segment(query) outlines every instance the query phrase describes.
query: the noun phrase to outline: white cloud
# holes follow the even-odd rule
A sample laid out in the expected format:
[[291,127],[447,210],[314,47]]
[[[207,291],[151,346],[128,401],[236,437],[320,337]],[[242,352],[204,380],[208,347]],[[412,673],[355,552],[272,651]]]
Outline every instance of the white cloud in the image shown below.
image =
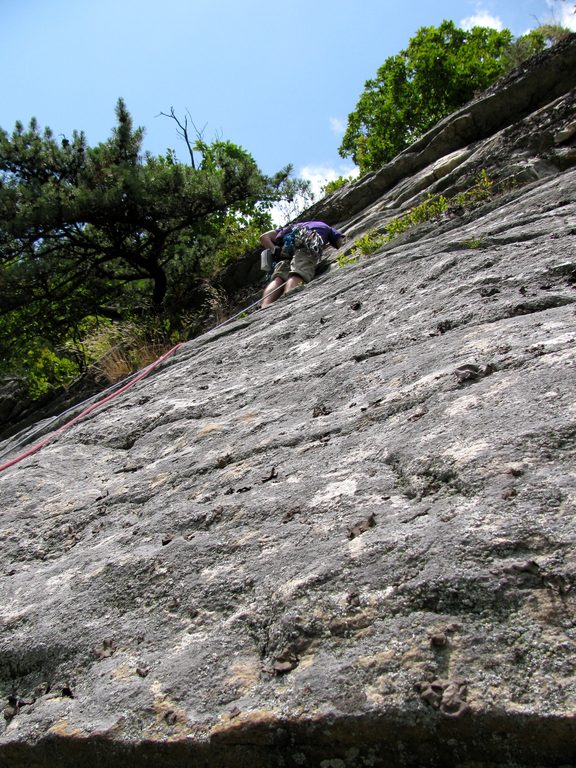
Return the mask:
[[[574,0],[546,0],[546,5],[550,12],[550,17],[542,20],[535,19],[535,23],[532,29],[542,23],[551,23],[558,24],[571,30],[576,32],[576,23],[575,4]],[[460,21],[460,27],[466,30],[470,30],[475,26],[480,26],[492,28],[501,31],[504,27],[503,23],[499,17],[493,15],[482,7],[480,3],[476,6],[476,14],[465,18]],[[527,34],[531,29],[529,29],[520,34]]]
[[491,14],[485,10],[478,9],[476,13],[472,16],[465,18],[460,21],[460,27],[466,30],[471,30],[474,26],[487,27],[501,32],[504,27],[500,18]]
[[553,17],[552,21],[573,31],[576,31],[576,20],[575,5],[573,0],[547,0],[547,7],[551,10]]
[[336,180],[340,176],[347,177],[351,176],[355,178],[359,173],[359,169],[351,163],[342,163],[335,167],[327,165],[311,165],[301,168],[299,174],[300,177],[310,181],[313,194],[315,199],[321,196],[322,192],[322,188],[327,182]]
[[[356,178],[359,174],[359,168],[350,163],[343,162],[334,166],[325,164],[321,165],[310,165],[302,167],[296,175],[300,178],[310,181],[314,202],[323,196],[322,189],[328,181],[333,181],[341,176]],[[298,217],[298,207],[300,212],[307,206],[306,201],[296,201],[291,204],[279,203],[273,206],[271,210],[272,221],[275,226],[283,226],[290,220]]]
[[337,117],[330,117],[329,119],[331,131],[337,136],[345,134],[347,122],[341,118]]

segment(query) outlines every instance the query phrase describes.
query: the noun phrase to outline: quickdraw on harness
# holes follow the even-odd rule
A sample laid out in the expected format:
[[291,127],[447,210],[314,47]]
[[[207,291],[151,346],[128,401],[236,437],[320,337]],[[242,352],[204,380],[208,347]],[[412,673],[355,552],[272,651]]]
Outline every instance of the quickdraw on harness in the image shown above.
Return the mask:
[[277,246],[273,249],[265,249],[261,255],[261,270],[267,272],[265,280],[270,280],[272,276],[277,263],[287,257],[291,259],[296,250],[300,249],[308,251],[315,257],[317,262],[321,261],[323,247],[323,243],[322,239],[318,233],[301,226],[295,225],[289,232],[283,235],[281,249]]
[[312,230],[296,225],[283,238],[282,250],[286,252],[291,258],[294,254],[295,250],[300,249],[306,250],[316,256],[317,260],[320,260],[322,253],[323,243],[322,239],[318,233]]

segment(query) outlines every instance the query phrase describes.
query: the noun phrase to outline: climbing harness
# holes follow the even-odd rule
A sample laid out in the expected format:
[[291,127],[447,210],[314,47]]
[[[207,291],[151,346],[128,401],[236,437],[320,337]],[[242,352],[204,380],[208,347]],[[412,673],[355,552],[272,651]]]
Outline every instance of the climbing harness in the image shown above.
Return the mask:
[[[101,398],[83,409],[80,413],[69,420],[56,430],[51,432],[38,443],[22,453],[0,465],[0,472],[35,454],[70,427],[92,412],[126,391],[142,380],[188,342],[180,342],[166,352],[155,361],[139,371],[114,385],[103,392],[76,405],[61,414],[52,418],[50,422],[60,419],[68,413],[84,406],[96,397]],[[233,320],[244,315],[261,302],[260,298],[255,302],[251,304],[191,341],[198,341]],[[30,439],[26,439],[8,448],[0,454],[0,458],[14,451],[34,438],[34,433]],[[273,293],[283,287],[282,285],[269,293]]]
[[315,258],[317,263],[321,261],[324,242],[318,233],[314,231],[298,225],[294,225],[291,230],[282,236],[282,244],[281,249],[278,245],[273,248],[266,248],[261,253],[261,270],[266,273],[266,280],[269,281],[273,277],[275,268],[280,261],[285,260],[290,260],[298,249],[305,250]]
[[323,244],[322,239],[318,233],[312,230],[297,225],[284,237],[283,246],[283,250],[286,250],[289,255],[293,256],[296,249],[303,249],[309,252],[319,260],[322,254]]

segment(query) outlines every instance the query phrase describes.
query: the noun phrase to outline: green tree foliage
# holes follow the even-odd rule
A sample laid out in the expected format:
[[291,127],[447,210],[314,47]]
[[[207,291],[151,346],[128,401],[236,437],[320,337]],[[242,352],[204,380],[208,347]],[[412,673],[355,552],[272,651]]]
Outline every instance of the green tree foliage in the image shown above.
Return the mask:
[[450,21],[443,21],[439,27],[423,27],[410,39],[408,47],[395,56],[387,58],[374,79],[368,80],[354,111],[348,116],[348,125],[339,150],[343,157],[351,156],[363,173],[377,168],[389,161],[439,120],[465,103],[478,91],[485,89],[505,71],[507,65],[506,54],[512,41],[511,32],[476,27],[469,31],[458,28]]
[[26,128],[19,122],[11,135],[0,129],[0,356],[4,363],[0,371],[34,369],[34,360],[45,361],[34,370],[54,369],[56,382],[63,373],[50,356],[81,337],[97,318],[120,320],[144,314],[166,317],[168,325],[177,321],[177,314],[202,302],[200,285],[215,269],[257,243],[258,232],[271,227],[268,208],[294,184],[289,167],[271,180],[262,174],[250,154],[230,141],[217,140],[208,144],[199,135],[193,148],[200,158],[193,166],[178,163],[172,150],[157,158],[142,152],[143,129],[134,127],[125,103],[120,98],[116,108],[117,122],[108,141],[89,148],[83,134],[75,131],[71,139],[55,137],[48,128],[42,131],[34,118]]
[[569,35],[571,31],[557,24],[544,24],[512,41],[505,53],[504,58],[506,71],[514,69],[530,57],[555,44]]
[[353,176],[344,177],[340,176],[328,182],[322,187],[322,191],[325,196],[329,195],[345,186],[355,179]]

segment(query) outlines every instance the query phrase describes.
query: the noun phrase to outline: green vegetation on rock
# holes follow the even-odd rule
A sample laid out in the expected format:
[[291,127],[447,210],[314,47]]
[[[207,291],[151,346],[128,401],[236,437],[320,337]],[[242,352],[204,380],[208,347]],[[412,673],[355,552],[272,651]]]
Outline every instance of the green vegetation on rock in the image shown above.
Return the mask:
[[108,141],[89,148],[83,134],[75,131],[71,138],[56,139],[49,128],[42,130],[34,118],[26,128],[19,122],[11,135],[0,129],[0,340],[1,374],[19,375],[27,379],[30,393],[36,396],[78,375],[86,361],[80,351],[88,328],[101,329],[103,321],[140,323],[143,328],[164,329],[166,345],[183,335],[192,315],[201,315],[209,298],[208,282],[219,269],[257,246],[259,233],[271,227],[270,208],[275,201],[307,190],[307,182],[292,179],[289,165],[272,178],[263,175],[251,155],[233,142],[220,140],[209,143],[198,137],[192,149],[200,159],[188,165],[177,162],[173,150],[157,157],[142,153],[143,128],[135,128],[122,98],[116,106],[116,124]]
[[384,227],[382,233],[375,229],[370,230],[356,240],[350,256],[345,254],[337,260],[339,266],[347,266],[357,261],[359,257],[373,254],[396,237],[419,224],[437,219],[447,212],[468,209],[480,204],[491,198],[495,191],[494,186],[485,169],[482,168],[474,185],[469,189],[450,198],[440,195],[429,195],[419,204],[412,208],[404,214],[389,221]]
[[561,27],[547,24],[514,40],[509,30],[498,31],[482,27],[465,30],[459,28],[451,21],[443,21],[439,27],[421,27],[405,49],[386,59],[374,78],[368,80],[354,110],[348,117],[348,125],[339,150],[342,157],[351,157],[363,173],[375,170],[406,148],[441,119],[460,107],[496,81],[503,74],[568,33]]

